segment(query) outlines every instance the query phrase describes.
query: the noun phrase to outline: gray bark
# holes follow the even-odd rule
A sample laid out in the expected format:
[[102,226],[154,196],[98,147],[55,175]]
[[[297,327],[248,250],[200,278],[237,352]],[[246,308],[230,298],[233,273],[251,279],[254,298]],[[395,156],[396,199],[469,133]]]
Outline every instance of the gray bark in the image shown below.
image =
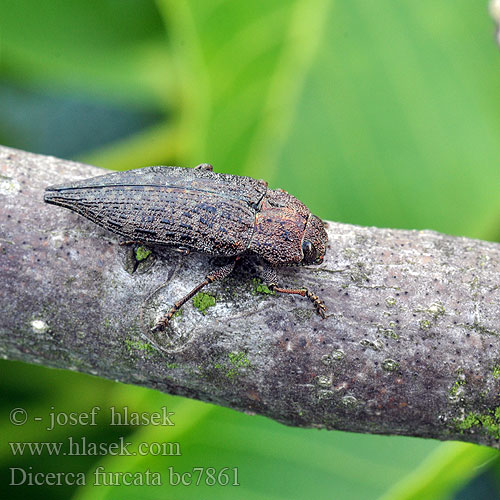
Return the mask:
[[264,294],[253,279],[259,265],[248,258],[229,278],[204,290],[216,297],[216,304],[203,311],[198,302],[188,302],[166,332],[151,335],[148,328],[178,299],[199,282],[214,266],[211,257],[194,253],[186,257],[173,250],[156,249],[146,258],[138,262],[136,248],[119,246],[119,238],[70,211],[43,203],[43,189],[48,185],[97,175],[104,172],[94,167],[0,147],[0,355],[5,358],[84,372],[264,415],[289,425],[461,440],[499,447],[500,427],[500,244],[444,235],[429,231],[394,230],[329,223],[329,247],[323,265],[281,270],[282,285],[310,288],[325,301],[330,315],[323,321],[307,299],[294,296]]

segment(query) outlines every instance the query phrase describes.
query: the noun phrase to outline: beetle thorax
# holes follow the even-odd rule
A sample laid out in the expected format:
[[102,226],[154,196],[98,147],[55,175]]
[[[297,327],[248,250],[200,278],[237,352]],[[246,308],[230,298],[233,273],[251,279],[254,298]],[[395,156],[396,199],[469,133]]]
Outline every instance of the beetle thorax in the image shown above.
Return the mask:
[[288,193],[282,190],[268,190],[256,215],[254,231],[250,244],[249,249],[273,265],[291,265],[300,263],[303,257],[301,247],[306,225],[310,212],[304,204]]

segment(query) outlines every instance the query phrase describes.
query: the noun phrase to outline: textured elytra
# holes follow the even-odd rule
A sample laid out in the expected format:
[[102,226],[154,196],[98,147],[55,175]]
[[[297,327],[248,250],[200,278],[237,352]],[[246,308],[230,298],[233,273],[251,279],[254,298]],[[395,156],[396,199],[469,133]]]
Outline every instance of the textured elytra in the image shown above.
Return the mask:
[[247,177],[216,173],[204,168],[193,169],[177,167],[147,167],[124,172],[117,172],[68,184],[50,187],[46,190],[45,201],[71,209],[101,226],[126,238],[152,244],[162,244],[191,249],[218,256],[236,256],[248,252],[255,253],[273,265],[285,265],[296,264],[307,260],[302,247],[305,235],[309,234],[314,248],[314,259],[303,263],[312,263],[321,260],[326,250],[326,233],[323,228],[318,231],[317,218],[312,215],[304,204],[283,190],[268,190],[266,182]]
[[98,224],[128,239],[153,244],[164,244],[192,249],[215,255],[226,256],[238,255],[247,249],[253,232],[255,208],[266,192],[266,183],[252,179],[219,174],[200,169],[187,169],[176,167],[148,167],[141,169],[114,173],[62,186],[54,186],[46,192],[45,200],[71,209]]

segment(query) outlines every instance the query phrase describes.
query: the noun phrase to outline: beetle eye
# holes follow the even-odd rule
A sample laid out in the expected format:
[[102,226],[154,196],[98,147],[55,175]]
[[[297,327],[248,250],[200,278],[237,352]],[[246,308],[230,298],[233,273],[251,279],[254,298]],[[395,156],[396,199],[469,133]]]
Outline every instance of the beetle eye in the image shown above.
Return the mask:
[[312,263],[315,261],[316,257],[316,250],[313,244],[308,240],[304,240],[302,246],[303,258],[303,262],[307,264]]

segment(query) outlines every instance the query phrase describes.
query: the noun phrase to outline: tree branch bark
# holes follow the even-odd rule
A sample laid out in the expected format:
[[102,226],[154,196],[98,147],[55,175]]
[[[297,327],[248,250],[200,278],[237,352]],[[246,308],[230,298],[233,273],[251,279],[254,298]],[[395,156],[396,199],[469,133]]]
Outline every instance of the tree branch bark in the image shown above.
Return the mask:
[[292,268],[281,271],[284,286],[306,286],[322,297],[329,310],[329,317],[322,321],[305,298],[265,294],[252,278],[257,266],[250,258],[226,280],[205,290],[217,298],[213,306],[203,300],[188,303],[166,332],[151,336],[148,327],[212,268],[211,257],[197,254],[185,257],[172,250],[154,249],[152,255],[119,245],[119,238],[70,211],[43,203],[43,189],[48,185],[102,174],[98,168],[0,147],[0,351],[1,357],[89,373],[260,414],[290,425],[371,433],[394,434],[469,441],[499,448],[500,428],[500,244],[422,231],[393,230],[329,223],[330,246],[324,263],[320,267]]

